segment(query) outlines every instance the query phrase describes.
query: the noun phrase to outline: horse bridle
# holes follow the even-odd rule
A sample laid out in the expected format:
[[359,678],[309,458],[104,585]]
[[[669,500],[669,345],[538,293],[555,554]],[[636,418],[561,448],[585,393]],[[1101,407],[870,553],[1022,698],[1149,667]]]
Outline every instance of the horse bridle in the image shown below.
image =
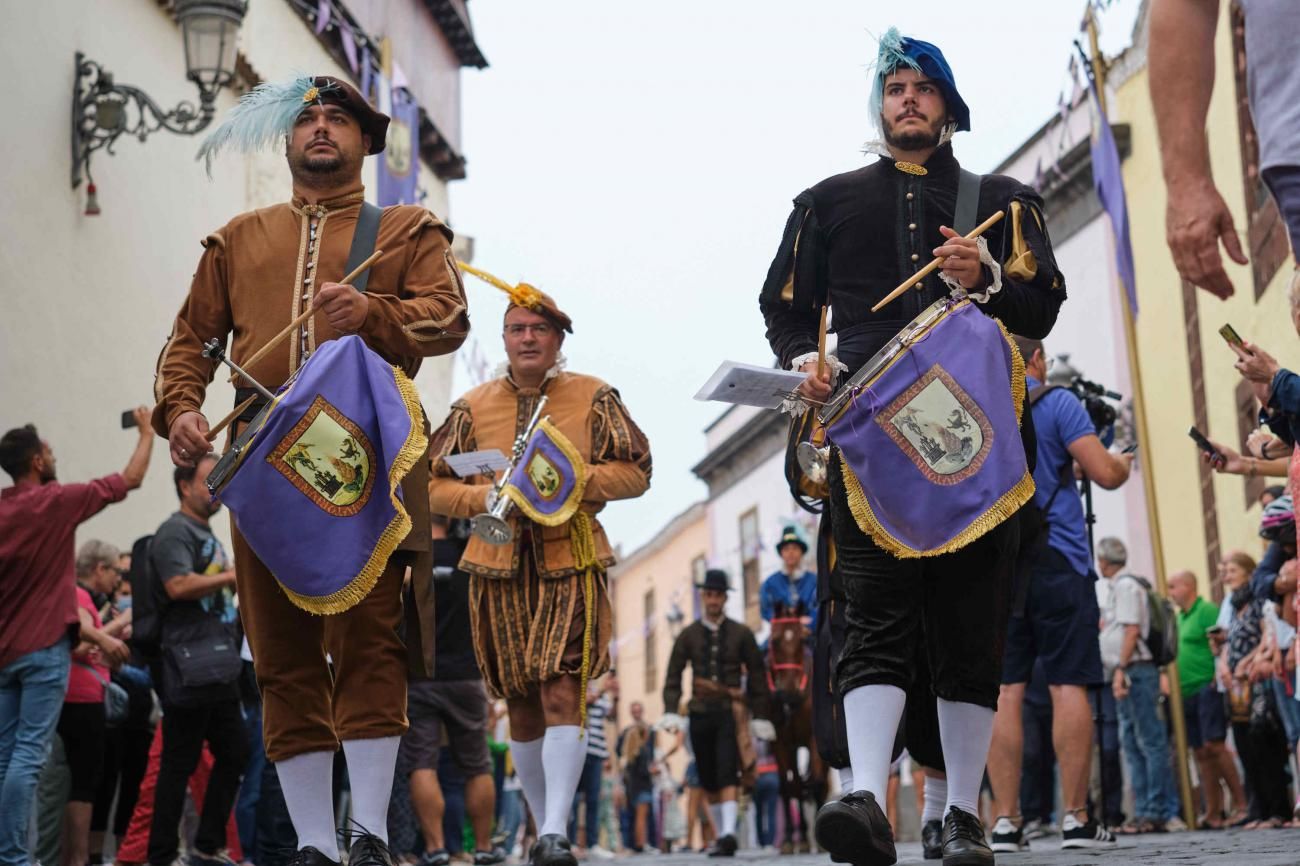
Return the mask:
[[[776,663],[774,641],[769,637],[768,648],[767,679],[769,691],[773,692],[777,691],[773,676],[773,671],[792,670],[799,670],[802,675],[798,689],[802,693],[807,686],[809,675],[807,660],[808,656],[806,648],[799,663]],[[778,617],[770,620],[773,635],[775,635],[778,625],[789,624],[803,625],[802,617]]]

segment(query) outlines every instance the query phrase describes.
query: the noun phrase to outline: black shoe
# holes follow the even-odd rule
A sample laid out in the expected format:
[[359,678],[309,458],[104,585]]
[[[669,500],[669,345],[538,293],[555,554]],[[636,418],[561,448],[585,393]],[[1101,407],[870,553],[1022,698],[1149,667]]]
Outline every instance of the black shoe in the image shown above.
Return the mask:
[[1116,842],[1116,837],[1108,830],[1100,825],[1095,819],[1090,818],[1086,824],[1080,824],[1074,821],[1074,826],[1067,828],[1063,827],[1061,849],[1087,848],[1101,848],[1113,846]]
[[717,838],[711,847],[706,850],[706,856],[711,857],[734,857],[738,847],[738,843],[734,835],[728,834]]
[[495,846],[490,850],[475,850],[473,862],[474,866],[495,866],[506,863],[507,857],[505,850],[499,846]]
[[288,861],[288,866],[341,866],[338,862],[330,859],[313,846],[307,846],[297,851]]
[[870,792],[860,791],[849,794],[837,801],[826,803],[817,813],[815,824],[815,838],[819,845],[829,853],[833,862],[848,863],[858,866],[892,866],[897,858],[891,827],[885,814]]
[[374,834],[362,833],[355,837],[348,852],[348,866],[394,866],[394,861],[386,843]]
[[994,866],[994,853],[986,841],[983,824],[978,817],[953,805],[945,817],[943,827],[943,841],[942,856],[944,866]]
[[561,834],[547,834],[540,837],[532,847],[530,854],[530,863],[534,866],[577,866],[577,861],[571,850],[571,842]]
[[943,826],[943,821],[939,819],[933,819],[924,823],[921,833],[921,837],[923,852],[923,858],[927,860],[937,860],[943,858],[943,841],[944,837]]

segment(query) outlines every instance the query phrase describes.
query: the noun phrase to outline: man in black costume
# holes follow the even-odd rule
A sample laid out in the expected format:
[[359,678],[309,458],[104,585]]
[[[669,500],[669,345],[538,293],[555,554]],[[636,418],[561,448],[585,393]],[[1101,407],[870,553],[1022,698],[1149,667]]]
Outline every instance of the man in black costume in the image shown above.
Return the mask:
[[[825,180],[799,195],[760,296],[769,342],[783,367],[808,373],[800,394],[813,403],[830,398],[834,371],[861,367],[912,319],[956,285],[1014,333],[1042,337],[1050,331],[1065,295],[1064,279],[1056,269],[1037,193],[1010,178],[973,175],[960,169],[948,141],[954,132],[969,129],[969,113],[939,48],[889,31],[881,41],[872,106],[884,137],[878,162]],[[888,866],[896,861],[893,837],[882,807],[895,733],[913,677],[915,651],[922,640],[929,663],[948,781],[942,856],[948,866],[993,863],[976,808],[999,694],[1001,661],[1019,533],[1018,520],[1007,520],[959,550],[923,559],[900,559],[882,549],[857,525],[850,511],[838,457],[832,452],[829,481],[832,531],[846,597],[844,649],[836,664],[837,684],[843,699],[854,792],[819,811],[816,830],[819,843],[838,861],[863,866]],[[817,374],[818,322],[823,304],[830,306],[839,343],[824,375]],[[929,276],[879,313],[869,308],[935,257],[945,258],[939,276]],[[977,241],[960,237],[999,209],[1008,215]],[[1023,412],[1021,435],[1031,467],[1034,437],[1029,413]]]

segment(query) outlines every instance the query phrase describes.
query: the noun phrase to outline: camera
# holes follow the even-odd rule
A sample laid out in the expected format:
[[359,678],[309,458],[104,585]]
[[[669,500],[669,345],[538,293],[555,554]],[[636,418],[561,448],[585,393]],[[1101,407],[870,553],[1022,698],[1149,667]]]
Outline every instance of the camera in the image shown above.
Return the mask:
[[1093,424],[1098,436],[1105,439],[1108,434],[1113,434],[1113,428],[1118,416],[1118,410],[1109,401],[1121,401],[1123,396],[1118,393],[1110,390],[1099,384],[1075,375],[1066,386],[1083,404]]

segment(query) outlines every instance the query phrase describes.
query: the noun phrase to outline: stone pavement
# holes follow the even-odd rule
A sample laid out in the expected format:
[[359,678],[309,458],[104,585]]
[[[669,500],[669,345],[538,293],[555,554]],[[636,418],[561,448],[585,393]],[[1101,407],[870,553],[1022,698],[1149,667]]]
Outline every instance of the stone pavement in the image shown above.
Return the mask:
[[[1029,852],[1018,854],[998,854],[996,860],[998,866],[1119,866],[1167,864],[1178,866],[1300,866],[1300,829],[1250,831],[1240,830],[1190,832],[1123,837],[1116,845],[1104,849],[1060,850],[1058,837],[1047,837],[1033,841]],[[769,866],[830,866],[827,855],[799,855],[782,857],[774,853],[741,851],[730,863]],[[729,863],[724,859],[709,859],[699,854],[673,854],[619,856],[618,862],[648,866],[707,866]],[[940,861],[923,861],[919,843],[901,843],[898,848],[899,864],[936,864]],[[588,866],[602,862],[590,860]]]

